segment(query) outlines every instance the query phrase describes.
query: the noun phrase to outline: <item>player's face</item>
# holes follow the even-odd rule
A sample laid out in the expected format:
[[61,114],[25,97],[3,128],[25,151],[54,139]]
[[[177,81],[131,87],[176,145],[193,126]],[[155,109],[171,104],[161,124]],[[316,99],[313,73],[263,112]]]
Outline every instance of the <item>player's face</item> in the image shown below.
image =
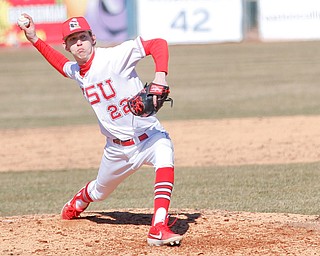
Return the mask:
[[95,37],[90,35],[89,31],[85,31],[81,32],[75,33],[69,36],[65,41],[65,49],[70,52],[71,52],[75,59],[80,65],[83,64],[90,59],[91,55],[92,55],[94,43],[95,41]]

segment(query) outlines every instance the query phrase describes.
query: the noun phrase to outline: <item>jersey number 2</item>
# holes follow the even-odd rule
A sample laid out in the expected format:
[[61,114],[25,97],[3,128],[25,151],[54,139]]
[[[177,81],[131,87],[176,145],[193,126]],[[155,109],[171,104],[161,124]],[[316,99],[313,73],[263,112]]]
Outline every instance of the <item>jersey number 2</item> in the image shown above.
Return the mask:
[[[130,112],[128,105],[127,106],[128,99],[124,99],[120,101],[119,106],[119,107],[115,105],[109,105],[107,108],[110,114],[112,119],[117,119],[122,117],[122,113],[127,114]],[[122,112],[120,111],[121,109],[122,111]]]

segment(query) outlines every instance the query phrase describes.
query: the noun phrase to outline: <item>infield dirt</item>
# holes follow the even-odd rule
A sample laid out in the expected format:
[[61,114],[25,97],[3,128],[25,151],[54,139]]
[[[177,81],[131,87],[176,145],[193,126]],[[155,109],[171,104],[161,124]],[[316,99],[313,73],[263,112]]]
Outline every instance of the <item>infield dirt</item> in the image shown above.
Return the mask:
[[[176,166],[203,166],[226,165],[267,164],[275,164],[313,162],[320,161],[320,131],[319,127],[320,121],[320,116],[296,116],[294,117],[244,118],[240,119],[208,120],[195,120],[167,122],[162,122],[163,126],[168,130],[174,143]],[[88,125],[84,126],[73,126],[21,129],[0,129],[1,146],[0,151],[1,160],[0,171],[43,170],[53,170],[79,168],[97,168],[100,162],[100,158],[105,143],[104,138],[101,134],[97,125]]]
[[[318,216],[311,216],[292,214],[233,212],[217,210],[172,209],[170,213],[179,217],[172,230],[185,236],[180,247],[149,247],[146,243],[146,237],[151,219],[151,209],[108,209],[101,212],[88,212],[78,220],[63,222],[58,214],[5,217],[0,218],[0,255],[176,255],[320,255],[320,224]],[[169,122],[163,122],[164,127],[169,131],[174,142],[177,166],[202,166],[314,162],[320,161],[320,139],[320,116],[297,116],[292,117],[258,118],[215,120],[200,120]],[[0,171],[6,171],[78,168],[93,168],[98,166],[104,142],[96,126],[61,127],[9,130],[0,130],[2,145],[0,149],[1,160]],[[94,157],[82,157],[89,153]]]

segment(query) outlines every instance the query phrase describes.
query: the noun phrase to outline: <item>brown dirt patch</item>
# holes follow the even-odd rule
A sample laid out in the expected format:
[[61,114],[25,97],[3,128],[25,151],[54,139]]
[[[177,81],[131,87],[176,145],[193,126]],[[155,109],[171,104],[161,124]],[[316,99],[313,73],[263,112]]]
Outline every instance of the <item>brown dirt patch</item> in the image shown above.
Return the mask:
[[[320,116],[297,116],[295,117],[255,118],[239,119],[213,120],[198,120],[167,122],[163,122],[164,127],[168,130],[174,143],[175,151],[176,166],[203,166],[284,163],[311,162],[320,161],[320,128]],[[99,130],[97,125],[89,125],[85,126],[72,126],[28,129],[0,130],[0,171],[43,170],[51,170],[77,168],[97,168],[100,162],[100,158],[105,141]]]
[[[7,255],[320,255],[320,224],[317,216],[286,214],[256,213],[198,210],[171,210],[178,215],[178,220],[173,230],[185,236],[181,247],[169,247],[153,248],[146,245],[146,236],[151,218],[151,209],[124,209],[101,212],[87,212],[82,219],[71,221],[62,221],[58,215],[45,215],[4,217],[0,218],[0,255]],[[320,117],[299,117],[231,119],[225,120],[200,120],[169,122],[162,123],[170,133],[175,145],[176,159],[176,166],[203,166],[282,163],[315,162],[320,160],[320,128]],[[99,164],[104,141],[96,126],[56,127],[57,128],[36,129],[0,130],[1,149],[0,171],[43,170],[73,168],[96,168]]]

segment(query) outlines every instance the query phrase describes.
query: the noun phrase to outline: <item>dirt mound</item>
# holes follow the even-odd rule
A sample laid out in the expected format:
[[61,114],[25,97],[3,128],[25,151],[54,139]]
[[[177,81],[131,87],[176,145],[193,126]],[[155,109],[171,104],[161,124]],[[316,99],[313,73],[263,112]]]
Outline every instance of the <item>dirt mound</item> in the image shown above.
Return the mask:
[[288,214],[262,214],[242,212],[182,210],[177,213],[178,220],[173,229],[177,233],[184,234],[184,239],[179,247],[149,247],[146,243],[146,237],[151,219],[151,211],[147,209],[135,210],[111,210],[104,212],[86,213],[83,218],[73,221],[61,221],[58,215],[25,216],[2,218],[0,222],[1,233],[0,248],[0,255],[77,255],[81,256],[94,255],[217,255],[320,255],[320,228],[319,221],[316,216],[307,216]]
[[[0,218],[0,255],[169,255],[316,255],[320,255],[320,224],[317,216],[297,215],[198,210],[187,209],[170,211],[178,216],[178,220],[172,230],[185,236],[180,247],[149,247],[146,243],[146,237],[152,217],[150,209],[121,209],[102,212],[87,212],[82,218],[72,221],[62,221],[58,215],[45,215],[4,217]],[[281,117],[272,118],[237,119],[204,121],[196,120],[163,123],[174,141],[177,166],[202,166],[307,162],[320,161],[320,131],[319,127],[320,117]],[[96,168],[99,163],[104,141],[96,126],[80,126],[33,129],[0,130],[1,149],[0,171],[41,170],[72,168]]]

